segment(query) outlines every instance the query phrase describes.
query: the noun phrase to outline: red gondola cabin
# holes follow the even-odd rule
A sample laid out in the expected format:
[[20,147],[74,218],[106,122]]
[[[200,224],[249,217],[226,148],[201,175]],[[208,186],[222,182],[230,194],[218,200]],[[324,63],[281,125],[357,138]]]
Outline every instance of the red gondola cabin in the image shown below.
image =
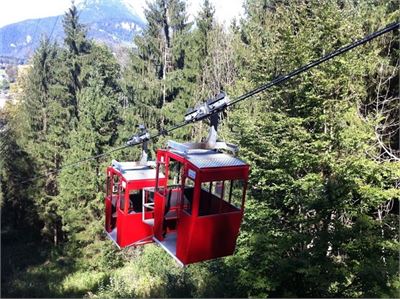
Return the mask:
[[[181,144],[169,141],[169,149],[157,151],[157,182],[155,190],[145,190],[146,193],[155,193],[150,198],[154,197],[154,240],[158,243],[170,254],[182,264],[188,264],[233,254],[243,214],[246,188],[248,179],[249,166],[238,158],[209,149],[190,149],[193,144]],[[160,180],[165,175],[169,180]]]
[[212,149],[204,149],[204,143],[197,143],[180,144],[169,140],[168,149],[160,149],[157,153],[156,169],[149,166],[142,166],[135,162],[113,162],[113,166],[108,168],[108,188],[106,200],[106,229],[110,238],[114,240],[119,247],[134,245],[155,241],[182,265],[208,260],[233,254],[243,216],[245,197],[249,171],[249,166],[240,159]]
[[[112,166],[107,168],[107,189],[105,201],[106,219],[105,228],[109,236],[116,244],[120,248],[132,245],[137,245],[149,242],[152,242],[153,232],[152,227],[143,222],[143,217],[152,217],[152,211],[146,212],[147,215],[143,215],[142,200],[143,192],[143,188],[148,187],[154,187],[156,184],[156,172],[149,162],[144,164],[137,162],[121,162],[113,161]],[[161,173],[158,178],[160,182],[166,182],[164,177]]]

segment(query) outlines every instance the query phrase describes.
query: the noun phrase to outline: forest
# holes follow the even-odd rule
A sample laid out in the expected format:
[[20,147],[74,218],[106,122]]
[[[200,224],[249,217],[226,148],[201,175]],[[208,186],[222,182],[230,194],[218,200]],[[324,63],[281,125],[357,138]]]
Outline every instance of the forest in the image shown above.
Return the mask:
[[[73,4],[63,17],[64,44],[57,44],[44,36],[25,72],[18,75],[13,97],[0,112],[1,297],[85,297],[89,298],[140,297],[400,297],[399,258],[400,138],[399,51],[399,30],[385,34],[330,61],[235,106],[224,115],[219,131],[220,139],[240,146],[238,157],[249,164],[251,170],[244,215],[234,255],[181,267],[155,243],[119,250],[104,233],[104,205],[106,170],[112,159],[134,162],[140,158],[140,147],[132,147],[79,164],[74,162],[106,152],[125,143],[137,130],[138,124],[145,124],[152,134],[183,121],[186,110],[223,90],[233,98],[291,71],[338,48],[399,20],[400,14],[399,3],[394,0],[355,1],[351,0],[244,0],[245,16],[225,26],[216,21],[214,8],[208,0],[202,2],[200,13],[190,22],[185,0],[149,0],[145,12],[147,27],[132,41],[133,47],[126,55],[115,54],[110,49],[87,38],[86,27],[80,22],[78,9]],[[185,142],[198,140],[207,135],[207,124],[203,122],[184,127],[149,144],[149,157],[154,160],[156,149],[164,147],[168,139]]]

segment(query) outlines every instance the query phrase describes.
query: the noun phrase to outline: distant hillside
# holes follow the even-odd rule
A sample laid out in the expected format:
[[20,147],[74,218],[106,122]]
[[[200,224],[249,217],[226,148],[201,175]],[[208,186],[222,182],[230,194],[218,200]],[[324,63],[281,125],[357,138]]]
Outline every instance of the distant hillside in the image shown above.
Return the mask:
[[[129,5],[122,0],[86,0],[78,5],[81,22],[87,26],[88,33],[88,37],[107,44],[112,47],[119,45],[132,45],[133,37],[143,29],[145,23]],[[62,22],[63,15],[23,21],[0,28],[0,56],[4,56],[25,59],[29,57],[33,54],[34,49],[38,46],[41,36],[45,35],[53,37],[52,39],[62,43],[64,35],[63,31]]]

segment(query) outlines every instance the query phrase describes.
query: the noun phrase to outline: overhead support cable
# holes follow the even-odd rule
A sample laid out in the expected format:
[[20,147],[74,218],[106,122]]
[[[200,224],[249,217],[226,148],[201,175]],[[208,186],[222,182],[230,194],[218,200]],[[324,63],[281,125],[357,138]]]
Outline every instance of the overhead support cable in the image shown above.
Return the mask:
[[367,36],[348,45],[342,47],[324,56],[301,67],[283,76],[279,76],[268,83],[263,85],[240,96],[228,104],[228,106],[231,106],[263,91],[276,85],[278,85],[289,80],[294,77],[311,69],[325,62],[334,58],[339,55],[343,54],[376,38],[382,35],[392,31],[399,28],[399,22],[396,22],[389,25],[384,28],[377,31]]
[[321,64],[347,52],[389,32],[399,29],[400,25],[399,21],[390,24],[384,28],[366,36],[363,38],[340,48],[322,57],[296,69],[288,74],[279,76],[271,81],[252,90],[238,97],[231,101],[223,92],[219,94],[214,98],[208,100],[203,104],[191,110],[186,113],[184,122],[167,129],[161,129],[156,135],[150,135],[147,133],[146,138],[132,139],[127,142],[127,144],[113,149],[107,152],[93,156],[88,157],[78,161],[64,165],[60,168],[51,171],[44,175],[37,176],[29,179],[21,183],[29,182],[38,178],[48,177],[48,175],[56,173],[67,167],[71,167],[93,160],[110,155],[110,154],[124,149],[133,146],[139,145],[150,140],[153,140],[159,137],[167,135],[172,132],[193,123],[210,117],[215,114],[219,113],[225,109],[239,103],[274,86],[279,85]]

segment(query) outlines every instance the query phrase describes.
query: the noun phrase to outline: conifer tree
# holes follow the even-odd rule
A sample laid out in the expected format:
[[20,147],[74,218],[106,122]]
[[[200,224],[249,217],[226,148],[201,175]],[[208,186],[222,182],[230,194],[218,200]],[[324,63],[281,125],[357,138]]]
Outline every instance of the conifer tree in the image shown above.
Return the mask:
[[[119,66],[109,50],[102,46],[92,44],[90,53],[85,58],[79,80],[83,83],[78,95],[80,117],[76,129],[72,130],[68,140],[70,147],[66,153],[66,164],[92,156],[101,154],[114,145],[117,138],[117,128],[119,121],[119,94],[120,90],[118,82],[119,74]],[[66,168],[61,172],[60,181],[60,194],[58,198],[58,212],[63,218],[63,230],[66,231],[71,241],[86,244],[99,237],[99,233],[102,229],[103,199],[103,187],[105,179],[104,170],[107,164],[99,160],[93,160],[73,168]]]
[[[367,152],[374,137],[371,123],[360,118],[359,103],[364,101],[370,87],[366,85],[363,76],[375,68],[381,59],[374,49],[376,42],[348,53],[263,95],[243,112],[235,112],[232,118],[243,157],[251,163],[252,171],[250,196],[247,206],[247,215],[243,228],[238,258],[233,260],[234,265],[244,258],[238,281],[243,288],[243,295],[269,296],[315,296],[326,297],[391,295],[395,293],[396,259],[395,251],[397,234],[392,229],[399,218],[387,210],[379,215],[379,209],[393,201],[400,193],[395,187],[398,165],[386,163],[384,167],[368,156]],[[346,2],[343,6],[333,2],[297,1],[283,4],[279,2],[267,3],[255,0],[247,3],[248,19],[241,34],[245,49],[241,58],[243,80],[240,88],[248,89],[294,69],[352,40],[370,33],[364,17],[368,10],[374,28],[383,28],[381,10],[376,9],[371,17],[371,6]]]
[[1,222],[3,230],[12,229],[19,229],[32,226],[38,222],[35,218],[36,214],[36,210],[31,193],[31,180],[33,169],[32,161],[27,153],[21,147],[18,143],[19,138],[16,127],[18,124],[16,121],[17,106],[8,105],[0,111],[0,176]]
[[67,89],[60,81],[58,75],[59,56],[60,50],[57,45],[51,43],[48,39],[44,38],[35,53],[33,59],[33,64],[25,80],[24,91],[21,97],[21,112],[18,116],[21,120],[21,144],[34,160],[35,172],[38,176],[34,195],[39,214],[44,224],[43,233],[52,239],[54,243],[58,243],[60,230],[60,218],[56,213],[56,208],[52,199],[59,193],[56,181],[56,174],[52,171],[60,166],[62,159],[62,153],[66,146],[65,137],[68,132],[68,121],[69,117],[66,108],[68,108],[68,99],[65,95]]
[[207,38],[210,31],[214,28],[215,24],[214,25],[215,21],[214,17],[215,13],[215,9],[209,0],[204,0],[201,7],[199,14],[196,19],[196,23],[198,28],[199,34],[201,36],[199,42],[201,46],[200,51],[202,55],[202,56],[206,57],[208,54],[209,43]]
[[205,68],[209,67],[211,63],[210,51],[211,35],[212,30],[215,29],[215,18],[214,20],[215,9],[209,1],[205,0],[202,4],[199,14],[196,19],[197,30],[193,35],[195,52],[197,56],[196,61],[198,65],[197,76],[198,76],[197,83],[201,83],[202,88],[208,83],[205,78],[204,73]]
[[65,35],[64,44],[66,47],[66,51],[64,54],[65,64],[68,70],[67,84],[71,95],[71,104],[75,117],[79,118],[79,110],[77,98],[78,92],[81,88],[80,76],[82,64],[82,56],[89,53],[91,47],[90,43],[86,38],[86,27],[79,22],[79,13],[73,2],[72,5],[65,14],[63,21],[63,26]]
[[148,3],[148,7],[145,11],[145,15],[148,23],[142,35],[135,38],[135,43],[137,47],[125,76],[127,94],[130,104],[135,106],[144,122],[150,127],[156,127],[168,123],[160,109],[167,103],[172,102],[178,95],[181,88],[178,80],[182,70],[185,65],[185,36],[189,28],[189,24],[187,23],[186,10],[184,2],[179,0],[157,0],[152,2]]

